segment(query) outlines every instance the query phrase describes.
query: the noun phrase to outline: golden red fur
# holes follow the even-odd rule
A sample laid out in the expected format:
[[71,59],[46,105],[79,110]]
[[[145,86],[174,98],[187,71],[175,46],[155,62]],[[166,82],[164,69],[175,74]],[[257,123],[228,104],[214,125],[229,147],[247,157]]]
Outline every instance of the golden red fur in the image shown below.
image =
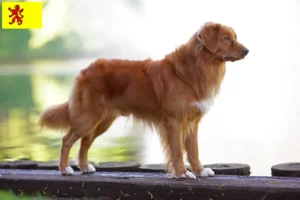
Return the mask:
[[[93,172],[89,169],[87,156],[89,148],[96,137],[104,133],[118,116],[127,116],[132,114],[135,118],[155,127],[158,131],[165,151],[168,165],[176,177],[190,177],[184,164],[183,156],[186,152],[188,160],[195,175],[204,175],[203,168],[198,156],[197,130],[199,121],[209,106],[208,102],[218,93],[225,71],[225,62],[239,60],[245,57],[249,51],[237,41],[236,34],[231,27],[211,22],[207,22],[194,34],[187,43],[181,46],[161,60],[152,60],[136,61],[112,59],[99,59],[92,63],[77,76],[68,102],[49,108],[42,113],[39,125],[57,129],[62,128],[67,129],[67,133],[64,137],[62,143],[60,166],[61,173],[68,173],[66,169],[69,165],[68,160],[70,148],[81,137],[81,145],[79,153],[79,166],[82,171]],[[214,175],[210,173],[205,175]]]

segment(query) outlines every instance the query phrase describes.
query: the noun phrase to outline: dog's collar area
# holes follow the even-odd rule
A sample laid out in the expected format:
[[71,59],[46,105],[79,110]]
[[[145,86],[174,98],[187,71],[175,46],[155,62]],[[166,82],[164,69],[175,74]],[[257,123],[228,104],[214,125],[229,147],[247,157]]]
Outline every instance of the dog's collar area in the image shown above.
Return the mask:
[[202,43],[201,39],[198,33],[197,32],[196,36],[198,40]]
[[196,36],[199,43],[198,43],[201,49],[202,48],[204,47],[204,45],[200,38],[198,33],[197,32]]

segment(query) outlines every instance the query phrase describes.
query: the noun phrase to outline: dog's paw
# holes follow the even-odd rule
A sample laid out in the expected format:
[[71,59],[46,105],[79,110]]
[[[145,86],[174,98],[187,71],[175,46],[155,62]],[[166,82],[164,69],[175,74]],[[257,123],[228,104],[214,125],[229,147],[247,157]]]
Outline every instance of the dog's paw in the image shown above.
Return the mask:
[[81,170],[83,174],[84,173],[85,174],[92,173],[96,172],[96,171],[95,167],[91,164],[88,164],[86,169]]
[[74,171],[71,166],[67,166],[64,170],[61,171],[62,175],[73,175],[74,173]]
[[173,174],[173,178],[185,178],[196,179],[196,177],[192,172],[188,171],[185,172],[185,173],[179,176],[174,176]]
[[204,177],[214,176],[215,175],[213,170],[210,168],[205,168],[200,172],[199,176]]

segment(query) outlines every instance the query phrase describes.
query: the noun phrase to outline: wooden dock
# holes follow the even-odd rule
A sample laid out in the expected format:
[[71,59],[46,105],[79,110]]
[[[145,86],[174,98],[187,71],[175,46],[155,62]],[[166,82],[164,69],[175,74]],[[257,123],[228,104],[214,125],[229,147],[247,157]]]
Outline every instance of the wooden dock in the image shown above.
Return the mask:
[[74,176],[61,176],[58,170],[33,170],[11,169],[0,169],[0,190],[11,190],[19,195],[30,194],[37,194],[37,192],[44,196],[51,197],[54,199],[63,198],[84,198],[114,200],[167,200],[300,200],[300,178],[292,177],[260,177],[244,176],[218,175],[214,177],[206,178],[199,178],[195,180],[189,179],[173,179],[164,173],[138,172],[99,172],[89,175],[83,175],[77,171]]

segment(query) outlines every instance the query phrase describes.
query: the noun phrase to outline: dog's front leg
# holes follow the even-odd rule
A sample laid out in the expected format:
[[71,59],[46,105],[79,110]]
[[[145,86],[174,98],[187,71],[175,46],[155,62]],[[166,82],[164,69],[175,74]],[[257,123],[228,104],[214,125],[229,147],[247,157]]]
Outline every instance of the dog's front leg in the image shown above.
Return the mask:
[[178,120],[170,117],[165,119],[161,135],[163,139],[163,141],[162,141],[165,146],[165,150],[167,150],[167,157],[169,161],[172,165],[173,171],[173,175],[177,178],[196,178],[195,175],[188,171],[187,170],[184,164],[183,155],[183,151],[184,147],[182,139],[181,124],[182,123]]
[[188,131],[185,139],[185,147],[187,154],[187,158],[189,162],[193,173],[197,176],[203,176],[201,177],[210,176],[214,176],[214,172],[209,168],[204,168],[201,163],[199,159],[198,146],[198,126],[200,119],[196,119],[191,125],[190,130],[186,130]]

